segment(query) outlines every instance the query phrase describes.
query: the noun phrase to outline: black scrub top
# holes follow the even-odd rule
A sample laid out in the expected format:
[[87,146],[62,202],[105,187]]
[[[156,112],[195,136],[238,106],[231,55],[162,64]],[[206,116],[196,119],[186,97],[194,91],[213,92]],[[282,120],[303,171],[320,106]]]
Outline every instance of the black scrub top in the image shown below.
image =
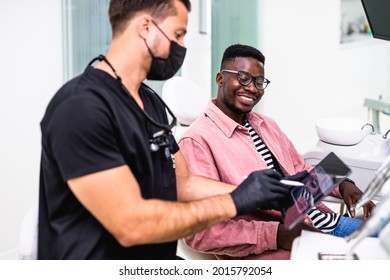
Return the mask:
[[[177,242],[136,246],[124,248],[112,236],[79,202],[70,190],[67,181],[74,178],[127,164],[134,174],[140,186],[142,195],[145,199],[152,198],[174,201],[177,197],[173,154],[180,149],[171,134],[167,136],[171,145],[169,153],[163,148],[153,152],[149,142],[154,133],[161,130],[148,121],[132,97],[123,90],[119,81],[103,71],[91,68],[83,74],[66,83],[56,94],[49,104],[41,124],[42,138],[42,151],[40,176],[38,252],[38,259],[175,259]],[[165,108],[158,96],[143,84],[140,89],[140,94],[144,104],[144,110],[155,120],[160,123],[168,124]]]

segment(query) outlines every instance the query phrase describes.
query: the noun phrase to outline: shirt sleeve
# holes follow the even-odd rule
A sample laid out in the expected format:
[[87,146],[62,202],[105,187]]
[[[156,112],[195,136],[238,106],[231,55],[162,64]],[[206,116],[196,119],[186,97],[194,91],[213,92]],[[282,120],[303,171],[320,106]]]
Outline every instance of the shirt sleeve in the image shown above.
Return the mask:
[[56,110],[52,117],[47,133],[46,139],[52,151],[64,180],[64,181],[84,175],[103,170],[123,165],[125,162],[119,150],[119,146],[115,137],[113,119],[111,113],[102,102],[95,98],[83,97],[85,98],[72,98],[62,104]]
[[276,239],[279,222],[266,222],[253,220],[249,221],[238,218],[224,221],[185,239],[187,245],[197,251],[219,255],[225,255],[233,257],[244,257],[253,254],[257,255],[269,250],[277,250],[277,241]]
[[[267,250],[277,250],[277,231],[279,222],[267,222],[256,220],[247,220],[240,216],[233,219],[229,219],[200,232],[185,239],[188,246],[198,251],[222,255],[226,255],[234,257],[244,257],[251,254],[260,254]],[[193,174],[208,177],[214,179],[219,180],[218,170],[215,167],[212,155],[206,144],[198,142],[192,138],[187,137],[179,140],[179,145],[190,169]]]
[[206,177],[211,178],[215,180],[220,180],[220,175],[219,177],[218,171],[215,165],[212,154],[208,146],[195,140],[195,139],[188,137],[184,138],[181,138],[178,143],[181,150],[185,158],[187,163],[190,170],[193,174]]

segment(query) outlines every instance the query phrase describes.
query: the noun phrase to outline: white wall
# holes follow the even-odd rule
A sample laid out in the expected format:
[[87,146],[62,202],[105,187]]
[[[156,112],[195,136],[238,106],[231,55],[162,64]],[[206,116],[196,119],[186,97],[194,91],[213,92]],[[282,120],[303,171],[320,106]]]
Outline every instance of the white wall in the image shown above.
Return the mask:
[[0,33],[1,39],[0,50],[1,56],[0,79],[0,126],[2,130],[0,140],[0,248],[0,259],[15,258],[20,224],[24,214],[38,194],[40,154],[40,131],[39,124],[47,104],[50,98],[62,83],[61,0],[18,0],[0,0]]
[[[390,41],[386,41],[372,38],[366,41],[347,44],[343,44],[340,49],[341,58],[340,63],[340,77],[342,77],[342,81],[339,92],[340,94],[340,102],[349,105],[349,111],[345,110],[344,114],[356,115],[360,110],[360,115],[366,117],[369,122],[372,122],[371,113],[368,113],[367,107],[362,106],[364,98],[377,99],[381,96],[383,100],[390,101]],[[390,117],[380,113],[380,131],[383,135],[390,127]]]
[[199,23],[200,19],[199,15],[200,9],[200,0],[192,0],[191,2],[192,8],[189,17],[188,32],[185,38],[185,42],[187,49],[186,57],[182,69],[182,76],[187,78],[196,83],[205,92],[211,95],[211,77],[215,77],[211,73],[211,30],[210,26],[211,22],[210,18],[211,0],[205,0],[204,2],[206,6],[207,15],[205,15],[205,22],[209,28],[208,29],[206,34],[201,34],[199,31]]
[[303,152],[313,147],[318,139],[315,130],[315,122],[318,118],[343,116],[366,119],[368,114],[363,104],[365,97],[377,97],[379,92],[390,94],[389,80],[390,48],[390,42],[372,39],[365,43],[354,43],[350,45],[340,45],[340,0],[299,0],[295,1],[283,0],[264,0],[260,13],[263,18],[263,31],[261,44],[266,58],[266,75],[272,82],[263,97],[261,111],[275,119],[290,137],[299,151]]

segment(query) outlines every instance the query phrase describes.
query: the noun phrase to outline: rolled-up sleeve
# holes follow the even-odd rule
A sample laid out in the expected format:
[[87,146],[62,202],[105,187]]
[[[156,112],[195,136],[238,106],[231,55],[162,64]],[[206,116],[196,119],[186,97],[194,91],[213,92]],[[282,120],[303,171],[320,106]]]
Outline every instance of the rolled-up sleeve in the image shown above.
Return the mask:
[[244,257],[253,254],[257,255],[269,250],[277,250],[277,242],[276,237],[279,223],[277,222],[248,221],[239,217],[237,219],[227,220],[211,227],[196,234],[185,238],[185,241],[187,245],[197,251],[219,255],[227,255],[233,257]]

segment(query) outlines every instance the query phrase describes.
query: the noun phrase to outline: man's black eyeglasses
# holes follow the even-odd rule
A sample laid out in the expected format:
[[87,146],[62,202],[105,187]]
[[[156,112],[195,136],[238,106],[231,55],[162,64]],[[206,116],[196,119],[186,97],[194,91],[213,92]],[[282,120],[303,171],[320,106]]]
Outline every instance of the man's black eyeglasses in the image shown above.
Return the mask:
[[230,73],[237,74],[237,79],[241,85],[245,86],[249,85],[252,81],[254,81],[255,87],[259,90],[263,90],[267,87],[270,82],[269,80],[262,76],[255,77],[250,74],[250,73],[243,71],[239,71],[223,69],[221,72],[226,72]]

